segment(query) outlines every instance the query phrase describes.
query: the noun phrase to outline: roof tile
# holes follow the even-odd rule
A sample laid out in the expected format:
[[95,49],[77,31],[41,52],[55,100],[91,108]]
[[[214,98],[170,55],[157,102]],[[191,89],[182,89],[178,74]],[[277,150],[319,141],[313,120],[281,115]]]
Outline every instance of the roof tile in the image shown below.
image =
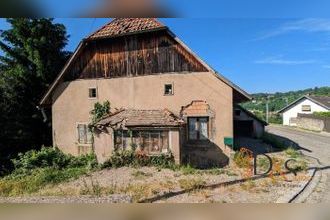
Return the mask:
[[166,27],[155,18],[116,18],[106,25],[88,37],[88,39],[95,39],[111,37],[125,35],[137,32],[154,30],[157,29],[164,28]]
[[171,112],[167,110],[143,110],[129,109],[121,110],[104,118],[95,125],[98,126],[111,126],[109,127],[115,126],[119,124],[122,124],[127,127],[142,126],[140,127],[149,126],[161,127],[164,126],[179,126],[183,121],[176,116]]

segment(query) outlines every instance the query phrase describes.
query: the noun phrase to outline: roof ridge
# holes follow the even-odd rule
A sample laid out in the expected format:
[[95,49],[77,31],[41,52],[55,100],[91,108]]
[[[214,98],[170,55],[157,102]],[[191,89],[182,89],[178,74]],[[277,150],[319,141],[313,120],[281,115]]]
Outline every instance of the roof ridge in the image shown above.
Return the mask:
[[156,18],[115,18],[109,22],[88,36],[86,39],[92,40],[102,38],[112,37],[125,35],[142,31],[148,31],[155,30],[161,28],[165,28],[167,27]]

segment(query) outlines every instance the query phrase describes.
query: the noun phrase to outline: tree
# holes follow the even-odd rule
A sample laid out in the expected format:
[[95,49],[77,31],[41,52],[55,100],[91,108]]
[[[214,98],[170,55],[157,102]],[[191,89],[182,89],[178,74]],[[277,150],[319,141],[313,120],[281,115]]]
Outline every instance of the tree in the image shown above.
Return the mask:
[[64,50],[68,40],[65,25],[53,23],[53,19],[41,19],[13,18],[6,21],[11,24],[10,30],[0,31],[0,49],[5,54],[0,57],[0,120],[2,129],[0,133],[0,146],[3,152],[5,145],[9,152],[27,150],[33,147],[39,147],[43,144],[50,144],[51,136],[50,127],[43,123],[43,119],[37,107],[40,99],[61,69],[70,54]]

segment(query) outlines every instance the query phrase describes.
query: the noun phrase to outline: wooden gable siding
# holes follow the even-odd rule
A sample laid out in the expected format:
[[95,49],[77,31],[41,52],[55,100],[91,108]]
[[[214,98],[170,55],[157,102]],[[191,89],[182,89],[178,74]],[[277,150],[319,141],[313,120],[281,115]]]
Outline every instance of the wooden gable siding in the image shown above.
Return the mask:
[[191,54],[173,39],[170,35],[165,32],[154,32],[107,39],[102,40],[90,41],[70,68],[65,80],[96,78],[109,78],[122,77],[137,76],[173,72],[204,72],[208,70]]

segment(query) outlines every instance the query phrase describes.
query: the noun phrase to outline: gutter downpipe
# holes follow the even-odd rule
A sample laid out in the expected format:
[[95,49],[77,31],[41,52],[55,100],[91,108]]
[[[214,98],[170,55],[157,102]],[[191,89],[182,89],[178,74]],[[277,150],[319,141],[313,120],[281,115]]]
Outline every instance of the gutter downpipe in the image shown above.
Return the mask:
[[43,107],[37,106],[36,107],[41,113],[43,117],[43,121],[45,124],[48,120],[47,116]]

